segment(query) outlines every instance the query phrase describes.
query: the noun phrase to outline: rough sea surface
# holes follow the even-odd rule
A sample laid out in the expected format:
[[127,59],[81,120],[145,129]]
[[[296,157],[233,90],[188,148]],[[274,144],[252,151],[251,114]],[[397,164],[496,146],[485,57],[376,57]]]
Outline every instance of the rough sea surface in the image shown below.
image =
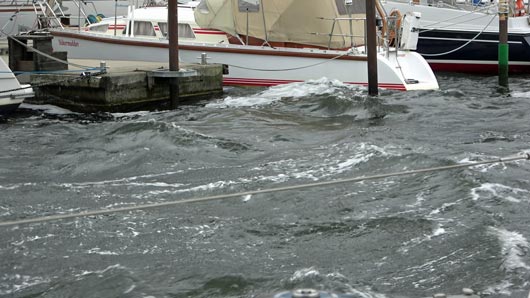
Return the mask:
[[[530,289],[530,161],[525,160],[482,166],[232,198],[151,209],[12,226],[0,227],[0,297],[270,297],[279,292],[300,288],[312,288],[339,293],[353,293],[355,297],[428,297],[436,293],[459,294],[463,288],[471,288],[483,295],[504,296]],[[438,74],[441,90],[412,92],[382,91],[377,98],[367,96],[367,89],[326,79],[261,89],[227,88],[223,97],[169,111],[116,114],[77,114],[51,106],[23,105],[17,113],[0,123],[0,221],[4,221],[156,203],[418,169],[495,159],[530,151],[530,76],[511,77],[509,91],[497,88],[497,77]]]

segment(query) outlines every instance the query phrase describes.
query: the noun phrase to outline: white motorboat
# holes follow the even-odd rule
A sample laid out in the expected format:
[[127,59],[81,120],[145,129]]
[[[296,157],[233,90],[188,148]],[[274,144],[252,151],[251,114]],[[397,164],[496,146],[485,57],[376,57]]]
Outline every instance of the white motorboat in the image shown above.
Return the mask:
[[106,16],[125,15],[129,4],[129,0],[93,0],[89,1],[71,0],[0,0],[0,37],[4,37],[41,28],[65,25],[74,26],[83,25],[86,23],[94,23]]
[[[206,54],[208,63],[225,64],[229,71],[224,77],[225,85],[268,86],[326,77],[347,83],[368,85],[367,56],[364,45],[364,29],[365,15],[361,8],[347,5],[344,1],[324,0],[261,0],[257,6],[241,7],[241,3],[251,4],[256,1],[218,0],[203,0],[200,4],[189,2],[178,7],[179,35],[179,59],[185,63],[197,63],[202,55]],[[122,60],[168,62],[169,44],[167,38],[167,7],[145,7],[131,10],[125,18],[107,18],[96,24],[89,26],[84,30],[52,29],[54,51],[68,51],[68,58],[111,60]],[[413,51],[415,43],[413,28],[418,15],[409,13],[407,22],[402,22],[404,32],[410,33],[408,39],[402,39],[399,49],[381,45],[377,51],[378,75],[379,87],[400,90],[430,90],[439,88],[436,78],[424,58]]]
[[12,112],[18,108],[25,98],[32,97],[34,96],[33,89],[28,85],[21,85],[13,73],[6,64],[3,59],[0,58],[0,117],[4,116]]

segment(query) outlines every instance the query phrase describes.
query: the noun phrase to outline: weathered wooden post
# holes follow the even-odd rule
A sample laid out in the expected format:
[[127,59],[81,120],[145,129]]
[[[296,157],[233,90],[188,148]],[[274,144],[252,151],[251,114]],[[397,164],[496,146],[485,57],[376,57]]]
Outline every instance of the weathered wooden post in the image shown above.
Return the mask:
[[[179,70],[179,58],[178,53],[179,49],[178,40],[178,9],[177,0],[168,0],[168,26],[169,48],[169,69],[171,73],[178,72]],[[169,78],[169,83],[170,101],[171,109],[175,109],[178,105],[179,95],[179,80],[177,75],[174,75]]]
[[366,49],[367,47],[368,77],[368,91],[369,95],[374,96],[378,96],[378,83],[377,62],[377,58],[376,21],[375,0],[366,0],[366,15],[367,39],[366,37],[367,42]]
[[115,0],[114,15],[114,36],[116,36],[116,34],[117,28],[116,30],[117,24],[117,12],[118,0]]

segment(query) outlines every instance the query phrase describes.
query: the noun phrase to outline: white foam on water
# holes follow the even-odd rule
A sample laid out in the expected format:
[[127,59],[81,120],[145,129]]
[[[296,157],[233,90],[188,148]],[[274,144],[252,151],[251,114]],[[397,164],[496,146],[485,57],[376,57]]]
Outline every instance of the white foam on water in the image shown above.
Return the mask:
[[260,95],[249,97],[240,97],[234,98],[229,96],[225,98],[222,102],[214,103],[210,103],[206,105],[206,107],[213,108],[217,108],[240,107],[249,107],[269,105],[270,104],[281,99],[282,98],[272,98],[260,97]]
[[356,86],[345,84],[337,80],[330,80],[326,78],[322,78],[317,80],[309,80],[305,82],[277,85],[269,88],[257,94],[247,97],[227,97],[220,102],[206,104],[206,107],[217,108],[240,107],[249,107],[269,105],[272,103],[282,100],[284,98],[297,99],[299,98],[317,94],[331,94],[335,92],[337,88],[344,88],[360,90],[358,86]]
[[4,275],[1,280],[9,282],[6,284],[0,284],[0,295],[8,295],[13,294],[24,289],[35,286],[40,284],[49,283],[50,280],[42,277],[25,275],[13,274],[15,275]]
[[313,278],[318,277],[320,276],[320,272],[313,267],[309,267],[311,268],[303,268],[294,272],[293,274],[289,279],[289,281],[293,283],[302,281],[308,278]]
[[127,294],[133,291],[136,287],[136,285],[134,284],[132,285],[127,289],[123,292],[123,294]]
[[100,248],[96,247],[85,251],[89,254],[107,255],[119,255],[118,253],[110,251],[102,251]]
[[446,234],[446,229],[442,227],[437,227],[439,228],[436,228],[430,237],[430,238],[438,236],[445,234]]
[[433,209],[429,214],[430,217],[441,214],[445,210],[449,207],[456,205],[458,205],[462,200],[460,199],[458,200],[453,202],[449,202],[442,204],[442,206],[438,208]]
[[523,201],[528,202],[529,200],[528,195],[530,191],[524,189],[511,187],[502,184],[494,183],[485,183],[480,186],[472,189],[471,190],[471,194],[472,200],[476,201],[482,198],[487,197],[498,197],[503,199],[509,202],[515,203],[519,203]]
[[36,105],[25,103],[20,104],[20,108],[32,110],[36,110],[45,112],[47,114],[59,115],[76,114],[81,114],[57,106],[51,105]]
[[[501,167],[502,170],[506,170],[507,166],[503,163],[502,162],[498,162],[498,163],[487,164],[474,166],[469,167],[469,169],[473,169],[483,173],[487,172],[488,170]],[[473,156],[475,157],[467,157],[457,162],[460,164],[465,164],[492,160],[499,159],[499,157],[498,157]]]
[[409,204],[408,207],[415,208],[420,207],[426,199],[425,200],[425,195],[423,191],[422,191],[416,195],[416,199],[414,203],[413,204]]
[[353,157],[345,161],[338,164],[337,167],[337,171],[341,171],[345,170],[350,169],[354,166],[359,164],[363,162],[366,162],[375,154],[371,153],[369,154],[357,154]]
[[0,212],[0,217],[8,216],[12,215],[12,213],[10,209],[6,207],[0,205],[0,210],[2,210],[2,212]]
[[[530,149],[525,149],[512,156],[505,156],[501,157],[497,156],[487,156],[474,154],[457,162],[462,164],[478,162],[487,161],[492,161],[497,160],[502,158],[521,157],[526,157],[525,154],[530,154]],[[508,169],[507,163],[503,162],[495,162],[495,163],[473,166],[469,169],[474,169],[482,172],[486,172],[492,169],[500,169],[504,171]],[[520,159],[522,160],[509,161],[510,164],[523,165],[528,161]]]
[[530,91],[511,91],[510,93],[510,97],[519,98],[529,98],[530,96]]
[[31,242],[39,240],[48,238],[55,237],[55,235],[53,234],[48,234],[44,236],[37,236],[39,235],[27,237],[27,241]]
[[356,297],[369,298],[382,298],[387,297],[383,294],[375,293],[369,288],[360,290],[353,287],[347,277],[342,274],[338,272],[333,272],[323,275],[318,270],[313,267],[303,268],[299,270],[295,271],[291,277],[289,277],[289,282],[294,284],[298,283],[302,283],[306,281],[312,282],[317,280],[320,285],[324,285],[329,288],[340,288],[342,292],[352,294]]
[[83,182],[71,183],[61,183],[56,185],[67,188],[82,188],[105,185],[106,186],[143,186],[176,188],[184,186],[183,184],[177,183],[153,182],[135,182],[141,179],[146,179],[155,178],[163,176],[168,176],[182,172],[180,171],[176,171],[172,172],[167,172],[156,174],[150,174],[138,176],[127,177],[119,179],[96,181]]
[[527,254],[530,248],[530,246],[526,238],[521,234],[517,232],[513,231],[509,231],[505,229],[501,228],[489,227],[489,232],[493,235],[497,237],[500,243],[501,247],[501,254],[504,261],[503,262],[502,266],[506,272],[512,272],[518,269],[522,269],[529,270],[530,266],[526,264],[521,256],[523,256]]
[[206,184],[193,187],[185,189],[171,190],[167,190],[149,191],[148,194],[152,195],[169,194],[173,194],[189,192],[204,191],[206,191],[216,189],[220,189],[229,186],[237,184],[240,184],[234,181],[216,181],[218,182],[213,182]]
[[[460,256],[464,250],[463,248],[460,248],[446,255],[441,256],[427,261],[421,265],[413,266],[409,268],[415,271],[421,272],[426,271],[430,272],[435,268],[439,267],[442,264],[453,264],[454,262],[453,260],[455,256]],[[439,278],[437,277],[432,277],[435,278]]]
[[9,190],[17,189],[22,187],[31,186],[35,186],[38,184],[36,183],[16,183],[18,184],[6,185],[4,186],[0,185],[0,189]]
[[513,285],[514,284],[508,281],[503,281],[497,285],[491,286],[484,290],[483,293],[486,294],[499,294],[507,296],[509,296],[513,293],[509,290]]
[[351,155],[344,160],[340,161],[335,161],[334,164],[329,165],[322,174],[322,176],[326,176],[338,174],[350,171],[356,166],[362,163],[366,163],[371,159],[375,157],[400,156],[398,152],[394,152],[396,148],[392,146],[381,147],[374,145],[365,143],[356,144],[356,148],[349,148],[344,152]]
[[146,111],[132,111],[134,112],[121,113],[115,112],[117,113],[110,113],[115,117],[119,118],[123,117],[140,116],[145,116],[152,115],[158,112]]
[[74,276],[79,277],[94,274],[102,274],[107,272],[108,271],[116,269],[124,270],[129,268],[123,266],[119,264],[113,264],[115,265],[111,265],[101,270],[89,271],[85,270],[80,273],[81,274],[77,274]]
[[435,227],[432,229],[430,234],[425,234],[419,237],[413,238],[401,244],[403,245],[397,250],[401,253],[407,253],[410,249],[412,247],[416,246],[425,242],[430,241],[434,238],[447,234],[448,234],[448,230],[440,223],[437,223]]
[[218,223],[220,224],[206,225],[184,226],[178,227],[179,230],[189,233],[191,235],[187,235],[186,243],[191,244],[204,242],[204,238],[207,238],[215,235],[218,230],[224,227],[224,223]]
[[135,237],[139,235],[140,233],[138,232],[134,229],[130,227],[127,228],[131,231],[133,237]]
[[[299,171],[300,161],[289,159],[268,163],[267,168],[261,167],[254,170],[260,171],[270,169],[280,173],[265,176],[261,175],[250,177],[241,177],[234,180],[222,181],[218,181],[186,188],[176,189],[169,189],[151,190],[144,194],[147,196],[156,196],[164,194],[175,194],[200,191],[209,191],[233,186],[258,182],[267,182],[280,183],[289,181],[292,179],[307,179],[316,181],[350,171],[360,164],[367,162],[374,157],[395,156],[399,156],[399,150],[391,146],[380,147],[375,145],[362,143],[358,144],[347,144],[345,148],[339,147],[334,149],[339,152],[330,155],[347,155],[344,159],[329,158],[327,154],[317,157],[320,161],[316,168],[312,162],[311,167],[304,167],[304,170]],[[391,184],[394,182],[384,182],[384,184]],[[171,185],[176,188],[180,185]]]

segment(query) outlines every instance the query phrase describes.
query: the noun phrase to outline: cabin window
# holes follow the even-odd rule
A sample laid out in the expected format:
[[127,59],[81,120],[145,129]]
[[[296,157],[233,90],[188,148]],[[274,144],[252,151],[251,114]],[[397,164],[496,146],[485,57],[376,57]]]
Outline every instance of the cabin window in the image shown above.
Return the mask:
[[151,22],[139,21],[135,21],[134,24],[134,35],[147,36],[156,36],[156,34],[153,26]]
[[189,24],[181,23],[179,23],[178,26],[178,36],[184,38],[195,38],[195,36],[193,30]]
[[[179,23],[178,26],[178,37],[183,38],[190,38],[194,39],[195,37],[192,27],[188,24],[184,23]],[[158,25],[160,32],[164,37],[168,37],[168,27],[167,23],[159,22]]]
[[238,5],[240,13],[241,12],[259,12],[260,8],[260,0],[238,0]]
[[345,4],[345,0],[334,0],[336,1],[336,5],[338,9],[338,13],[341,15],[349,15],[349,13],[353,14],[357,14],[362,13],[363,15],[366,11],[365,0],[353,0],[351,5],[347,5]]
[[108,30],[109,24],[100,24],[102,25],[97,25],[89,27],[89,31],[104,32],[106,32]]
[[158,25],[160,32],[164,37],[167,37],[168,33],[168,27],[167,23],[161,22],[159,22]]

